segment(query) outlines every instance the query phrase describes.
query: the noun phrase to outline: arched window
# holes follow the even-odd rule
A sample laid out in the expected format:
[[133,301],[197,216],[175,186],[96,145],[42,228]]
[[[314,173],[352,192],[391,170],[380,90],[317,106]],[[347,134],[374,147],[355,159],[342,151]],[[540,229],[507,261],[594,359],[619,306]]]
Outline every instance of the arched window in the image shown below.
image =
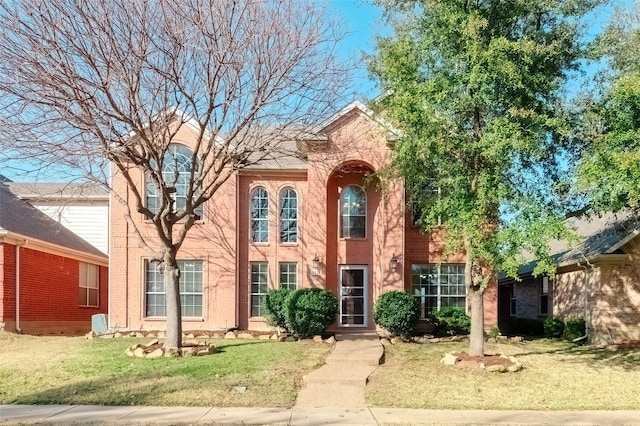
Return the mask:
[[343,189],[340,199],[340,238],[364,238],[366,235],[366,218],[367,202],[365,190],[357,186],[351,185]]
[[280,196],[280,242],[287,243],[297,242],[297,194],[295,190],[291,188],[288,188],[281,191]]
[[[171,195],[174,201],[174,211],[184,208],[186,204],[187,195],[192,164],[192,150],[183,145],[175,144],[171,144],[167,150],[163,164],[162,173],[163,179],[167,187],[172,187],[176,189]],[[156,212],[161,206],[160,194],[157,187],[149,178],[146,183],[146,196],[147,206],[152,212]],[[202,205],[196,209],[195,213],[202,216]]]
[[268,193],[264,188],[260,187],[254,190],[251,195],[251,204],[250,208],[251,220],[251,242],[268,242]]

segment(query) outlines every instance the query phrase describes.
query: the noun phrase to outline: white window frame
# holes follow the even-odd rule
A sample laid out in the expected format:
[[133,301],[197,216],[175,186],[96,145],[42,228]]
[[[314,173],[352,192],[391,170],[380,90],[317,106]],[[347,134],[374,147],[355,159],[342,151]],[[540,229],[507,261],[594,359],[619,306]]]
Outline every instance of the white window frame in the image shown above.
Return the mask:
[[[261,318],[265,316],[266,312],[266,295],[269,289],[269,263],[265,261],[256,261],[254,262],[250,262],[249,281],[249,295],[250,293],[249,307],[250,317],[255,318]],[[260,278],[264,277],[264,281]],[[254,279],[258,277],[258,281]]]
[[[100,302],[99,296],[100,284],[99,272],[101,268],[97,265],[84,262],[79,262],[79,306],[88,307],[98,307]],[[92,295],[94,295],[95,303],[92,303]]]
[[[204,262],[200,259],[177,260],[180,271],[180,289],[181,309],[183,318],[203,318],[204,314]],[[145,263],[145,295],[144,316],[147,318],[166,317],[166,291],[162,274],[158,269],[158,262],[147,260]],[[151,314],[150,295],[155,300],[162,301],[163,303],[154,303],[153,308],[153,312]],[[186,304],[187,300],[199,300],[199,303],[192,303]],[[193,263],[193,268],[187,267],[189,263]],[[195,279],[199,277],[199,282]],[[152,285],[153,290],[149,290]]]
[[[412,290],[414,295],[418,300],[420,304],[420,318],[424,319],[428,318],[430,313],[443,307],[448,306],[457,306],[466,309],[466,287],[464,269],[464,264],[456,263],[417,263],[412,265]],[[443,268],[454,267],[460,272],[454,274],[447,274],[443,273]],[[448,278],[446,284],[443,278],[446,274],[447,277],[454,275],[459,282],[461,277],[462,282],[450,283]],[[455,299],[459,301],[453,305],[442,303],[446,299]],[[430,308],[426,304],[428,299],[435,300],[435,306]],[[429,287],[435,287],[435,294],[428,294]],[[451,289],[456,289],[455,294],[450,292]],[[429,280],[433,280],[434,284],[429,284]],[[443,291],[446,287],[447,291]]]
[[[298,262],[279,262],[279,280],[280,288],[295,290],[298,288]],[[293,275],[293,280],[290,279]]]
[[[269,239],[269,194],[265,187],[260,186],[255,188],[251,191],[249,211],[250,217],[250,238],[252,243],[268,243]],[[267,206],[262,206],[261,200],[265,200]],[[259,207],[254,203],[260,202]]]
[[[279,198],[279,238],[281,243],[297,243],[298,239],[298,195],[296,190],[290,186],[281,190]],[[284,199],[288,200],[287,207],[284,206]],[[292,200],[295,204],[295,207],[291,207]]]
[[[340,238],[361,238],[363,239],[367,237],[367,204],[368,200],[366,191],[358,185],[347,185],[342,191],[340,195],[339,206],[339,230]],[[362,231],[362,235],[357,234],[355,230],[360,228],[353,225],[353,219],[359,219],[360,217],[363,223]],[[363,197],[358,199],[358,194]]]

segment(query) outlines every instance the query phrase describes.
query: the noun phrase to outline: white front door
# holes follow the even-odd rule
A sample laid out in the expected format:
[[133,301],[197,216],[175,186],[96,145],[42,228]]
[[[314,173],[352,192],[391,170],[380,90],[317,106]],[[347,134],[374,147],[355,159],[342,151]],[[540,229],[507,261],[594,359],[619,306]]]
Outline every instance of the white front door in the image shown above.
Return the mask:
[[339,325],[343,327],[367,327],[367,268],[364,266],[340,266],[340,314]]

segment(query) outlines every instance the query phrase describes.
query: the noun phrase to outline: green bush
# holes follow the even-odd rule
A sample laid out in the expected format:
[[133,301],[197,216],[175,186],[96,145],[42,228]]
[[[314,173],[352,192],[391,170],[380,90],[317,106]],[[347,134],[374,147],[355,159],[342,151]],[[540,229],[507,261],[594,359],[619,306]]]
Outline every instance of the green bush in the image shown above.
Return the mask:
[[419,316],[419,304],[417,299],[413,296],[405,292],[399,291],[391,291],[381,295],[376,302],[374,310],[374,322],[381,327],[385,329],[395,336],[409,336]]
[[585,336],[586,332],[586,322],[584,318],[580,317],[573,317],[566,320],[563,334],[564,338],[570,341]]
[[445,307],[433,312],[430,317],[434,324],[434,335],[439,336],[464,335],[469,334],[471,325],[469,316],[466,313],[464,308],[458,307]]
[[544,335],[549,338],[556,337],[561,337],[563,334],[565,325],[563,321],[559,318],[553,317],[548,317],[544,322]]
[[286,329],[285,301],[287,297],[293,290],[287,289],[273,289],[268,292],[266,296],[266,311],[267,309],[266,320],[267,324],[276,327],[281,327]]
[[515,334],[529,336],[543,336],[545,333],[544,325],[544,321],[536,319],[524,318],[519,318],[517,317],[512,319],[512,325],[510,334]]
[[303,338],[319,335],[334,321],[338,312],[338,299],[331,293],[318,288],[306,288],[296,290],[290,293],[285,300],[285,310],[286,328],[290,331]]

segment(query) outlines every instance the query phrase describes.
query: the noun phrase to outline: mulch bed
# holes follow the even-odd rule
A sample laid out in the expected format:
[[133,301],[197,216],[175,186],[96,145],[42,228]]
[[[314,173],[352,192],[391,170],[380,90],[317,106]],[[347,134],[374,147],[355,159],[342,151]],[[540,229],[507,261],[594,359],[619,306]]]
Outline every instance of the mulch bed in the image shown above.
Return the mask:
[[484,364],[485,367],[493,366],[498,365],[508,367],[516,364],[509,359],[498,355],[486,354],[483,356],[472,356],[465,352],[460,352],[452,354],[456,356],[461,360],[455,365],[461,367],[480,367],[480,364]]

